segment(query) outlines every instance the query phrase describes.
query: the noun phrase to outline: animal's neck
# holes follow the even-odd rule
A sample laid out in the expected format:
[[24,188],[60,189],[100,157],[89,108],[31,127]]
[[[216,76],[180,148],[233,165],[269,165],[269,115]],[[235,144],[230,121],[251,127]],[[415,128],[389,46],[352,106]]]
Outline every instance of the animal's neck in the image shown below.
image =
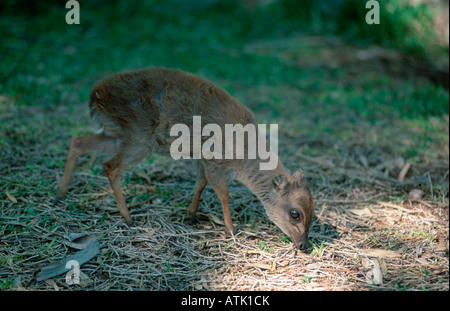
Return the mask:
[[260,170],[260,163],[264,161],[258,159],[254,159],[252,160],[241,160],[239,167],[236,168],[237,174],[237,178],[248,188],[254,193],[263,204],[266,207],[270,205],[270,193],[272,190],[272,183],[273,177],[279,174],[282,174],[286,176],[289,176],[288,172],[287,172],[282,163],[278,160],[277,165],[274,170]]

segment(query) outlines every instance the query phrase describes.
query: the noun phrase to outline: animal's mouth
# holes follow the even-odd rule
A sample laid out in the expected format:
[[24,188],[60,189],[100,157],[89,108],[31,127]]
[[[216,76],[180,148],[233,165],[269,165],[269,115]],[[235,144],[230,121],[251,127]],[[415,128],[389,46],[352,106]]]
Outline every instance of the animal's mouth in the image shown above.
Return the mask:
[[297,241],[293,240],[295,246],[299,249],[303,251],[306,250],[307,245],[307,241],[308,241],[307,237],[303,238],[302,238]]
[[308,231],[310,230],[303,230],[295,226],[295,227],[291,226],[291,227],[286,228],[286,226],[279,226],[281,225],[277,226],[288,236],[290,237],[294,245],[299,249],[303,251],[306,249],[308,241]]
[[308,240],[308,235],[306,234],[300,234],[300,232],[289,232],[289,234],[288,234],[296,247],[301,250],[303,251],[306,249]]

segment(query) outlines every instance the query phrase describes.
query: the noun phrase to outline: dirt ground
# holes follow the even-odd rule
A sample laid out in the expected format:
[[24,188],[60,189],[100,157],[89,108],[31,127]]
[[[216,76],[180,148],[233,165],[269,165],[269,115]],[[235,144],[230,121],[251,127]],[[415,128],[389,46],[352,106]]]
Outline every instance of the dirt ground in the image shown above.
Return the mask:
[[[115,202],[98,158],[93,163],[87,155],[80,159],[69,193],[61,203],[54,205],[52,199],[62,171],[41,165],[31,165],[24,160],[23,155],[52,149],[52,144],[38,149],[39,141],[24,141],[16,131],[8,137],[22,143],[21,150],[2,155],[2,180],[9,185],[8,192],[1,201],[0,249],[3,254],[0,269],[0,278],[9,281],[6,285],[15,290],[337,290],[448,290],[448,162],[436,160],[426,163],[411,163],[392,158],[390,153],[380,148],[367,147],[362,144],[337,143],[326,140],[302,140],[288,132],[280,133],[282,159],[288,168],[296,168],[301,162],[314,194],[316,218],[310,231],[310,244],[306,252],[298,251],[265,215],[261,205],[254,195],[237,182],[230,182],[230,193],[233,222],[245,230],[233,237],[225,236],[220,204],[212,189],[208,187],[203,194],[199,211],[199,224],[194,227],[187,223],[187,213],[195,178],[194,166],[189,162],[179,162],[158,156],[146,161],[123,176],[122,183],[136,227],[127,227],[116,210]],[[76,232],[95,234],[100,244],[100,253],[81,267],[81,284],[67,285],[64,274],[45,281],[36,282],[36,277],[41,268],[77,252],[63,243],[64,236]],[[28,113],[39,122],[41,111],[27,112],[16,106],[14,113]],[[311,150],[308,155],[296,146]],[[397,180],[400,174],[405,175],[403,183]],[[58,119],[57,110],[49,119]]]

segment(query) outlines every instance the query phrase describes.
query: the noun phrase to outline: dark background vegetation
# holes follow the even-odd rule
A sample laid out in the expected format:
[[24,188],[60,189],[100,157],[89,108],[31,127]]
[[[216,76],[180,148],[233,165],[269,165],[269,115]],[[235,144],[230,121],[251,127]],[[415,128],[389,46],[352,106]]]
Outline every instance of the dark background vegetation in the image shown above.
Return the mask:
[[[54,242],[63,234],[75,230],[90,231],[96,225],[120,220],[118,215],[102,210],[98,192],[108,190],[100,162],[90,163],[87,156],[80,159],[79,174],[62,208],[49,207],[64,166],[70,137],[91,134],[87,105],[89,90],[97,80],[114,72],[153,66],[177,68],[197,74],[224,88],[253,111],[260,123],[280,123],[280,156],[288,169],[303,167],[313,190],[319,220],[333,223],[342,240],[319,240],[328,234],[322,225],[311,241],[313,251],[326,244],[328,250],[319,262],[334,269],[333,249],[347,250],[347,241],[361,240],[360,248],[386,248],[403,254],[407,263],[396,263],[396,267],[407,266],[412,275],[403,280],[396,274],[388,274],[384,289],[448,290],[448,218],[449,102],[448,79],[449,45],[448,1],[414,0],[380,0],[380,25],[365,24],[366,9],[364,0],[278,0],[238,1],[226,0],[110,1],[80,0],[81,25],[66,25],[65,1],[29,1],[7,0],[0,3],[0,224],[0,289],[43,288],[48,285],[32,283],[35,266],[60,260],[69,250]],[[176,209],[169,217],[174,224],[187,210],[191,194],[174,191],[173,183],[192,185],[195,179],[192,171],[182,166],[171,170],[166,161],[156,156],[124,175],[127,197],[147,202],[148,196],[138,186],[160,184],[157,204]],[[341,264],[351,276],[337,280],[316,278],[321,289],[378,289],[376,285],[366,285],[363,271],[351,272],[362,263],[349,250]],[[392,217],[392,223],[406,225],[396,234],[388,234],[377,226],[378,222],[368,216],[366,228],[358,217],[352,226],[343,221],[340,211],[368,207]],[[264,226],[271,237],[281,235],[276,226],[268,227],[258,202],[245,205],[234,204],[233,221],[241,223],[254,220],[257,228]],[[232,271],[211,264],[216,278],[222,273],[228,277],[215,284],[210,272],[202,274],[200,288],[231,289],[254,289],[255,285],[237,286]],[[168,275],[186,280],[154,284],[140,281],[148,289],[194,289],[201,274],[188,276],[171,271]],[[441,243],[447,244],[446,255],[433,261],[433,267],[419,265],[412,250],[427,245],[431,252]],[[419,220],[425,212],[438,220],[416,232],[413,220],[390,212],[402,210],[391,206],[413,208]],[[315,275],[302,274],[287,277],[298,288],[314,288]],[[110,271],[110,282],[104,289],[135,289],[127,278],[122,279]],[[291,241],[285,239],[271,239],[263,235],[264,243],[274,243],[270,256],[278,256],[277,247]],[[410,190],[421,190],[420,201],[411,201]],[[90,279],[103,279],[93,263]],[[284,289],[284,283],[268,282],[269,289]],[[116,267],[116,261],[105,261],[104,266]],[[220,218],[220,205],[212,198],[215,208]],[[46,245],[45,251],[34,249],[41,244]],[[133,258],[128,263],[133,274]],[[317,260],[317,254],[304,260]],[[399,178],[402,169],[407,175]],[[224,256],[226,263],[234,260]]]
[[[445,23],[445,2],[433,1],[380,1],[380,25],[368,25],[364,22],[367,11],[363,0],[307,1],[280,0],[276,1],[176,1],[172,2],[150,1],[143,3],[131,1],[112,1],[107,4],[101,1],[91,1],[81,2],[81,25],[67,25],[64,21],[66,11],[63,1],[20,1],[8,0],[1,3],[1,30],[2,38],[1,89],[3,93],[20,99],[27,104],[37,104],[46,106],[57,101],[64,101],[63,92],[79,80],[100,72],[121,70],[155,65],[182,68],[187,71],[202,72],[209,77],[243,81],[250,84],[258,83],[260,79],[275,83],[286,81],[297,83],[298,68],[294,68],[269,55],[254,55],[245,52],[244,45],[256,40],[283,38],[298,34],[323,35],[334,37],[360,48],[376,44],[390,49],[395,49],[416,57],[433,67],[444,70],[448,56],[448,19]],[[444,99],[433,103],[413,103],[409,109],[394,102],[396,112],[420,115],[438,115],[448,112],[448,106]],[[50,84],[45,87],[40,81],[40,76],[48,76],[41,79],[55,79],[58,85]],[[434,84],[448,87],[448,76]],[[419,97],[427,97],[425,89],[421,94],[415,94],[415,100],[424,101]],[[346,67],[336,68],[336,72],[345,71]],[[301,56],[301,50],[291,52]],[[438,58],[444,58],[442,62],[434,63]],[[23,76],[28,76],[28,81],[23,81]],[[408,76],[407,67],[403,75]]]

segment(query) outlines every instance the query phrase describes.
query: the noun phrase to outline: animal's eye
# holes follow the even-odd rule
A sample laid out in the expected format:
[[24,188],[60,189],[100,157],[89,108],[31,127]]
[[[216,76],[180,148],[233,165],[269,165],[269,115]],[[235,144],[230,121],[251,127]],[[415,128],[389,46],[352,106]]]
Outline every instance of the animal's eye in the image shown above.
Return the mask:
[[299,220],[300,219],[300,215],[298,211],[294,210],[291,210],[290,212],[290,216],[296,220]]

